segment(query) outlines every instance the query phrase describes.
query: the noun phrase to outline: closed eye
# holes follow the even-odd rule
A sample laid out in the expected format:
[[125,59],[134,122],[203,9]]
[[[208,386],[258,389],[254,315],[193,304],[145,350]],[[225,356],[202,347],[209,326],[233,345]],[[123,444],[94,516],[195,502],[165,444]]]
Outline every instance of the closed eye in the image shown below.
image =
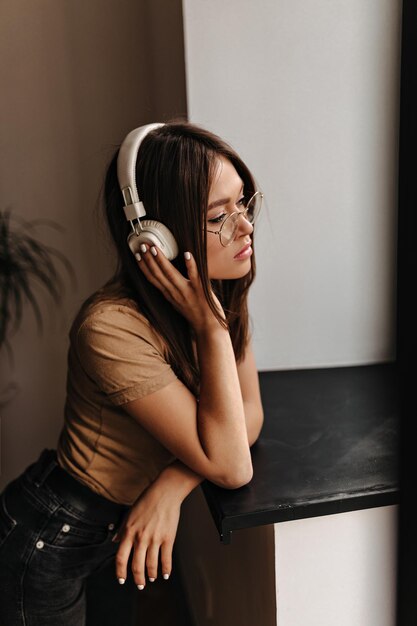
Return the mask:
[[[218,216],[214,218],[209,219],[208,222],[211,223],[217,224],[222,222],[229,214],[223,213]],[[236,203],[236,206],[241,210],[245,208],[246,204],[246,202],[245,197],[241,197]]]
[[211,223],[217,224],[222,222],[225,218],[226,217],[226,213],[224,213],[214,218],[209,219],[208,222]]

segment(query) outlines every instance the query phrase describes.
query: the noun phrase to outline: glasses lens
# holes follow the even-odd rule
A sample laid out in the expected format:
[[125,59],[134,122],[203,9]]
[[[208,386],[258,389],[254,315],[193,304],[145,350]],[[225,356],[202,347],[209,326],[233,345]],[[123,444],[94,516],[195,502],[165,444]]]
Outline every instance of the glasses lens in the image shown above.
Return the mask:
[[220,231],[220,237],[222,245],[225,246],[229,245],[233,240],[236,233],[237,225],[238,220],[240,215],[239,213],[233,213],[227,217],[223,223],[222,227]]
[[258,216],[262,205],[262,201],[263,197],[260,192],[256,192],[249,200],[246,206],[247,209],[246,218],[252,225]]
[[[220,230],[220,237],[222,245],[225,246],[229,245],[235,237],[239,219],[242,213],[243,212],[234,212],[226,218]],[[261,208],[263,196],[261,192],[256,192],[249,200],[246,206],[245,219],[253,224],[258,216]]]

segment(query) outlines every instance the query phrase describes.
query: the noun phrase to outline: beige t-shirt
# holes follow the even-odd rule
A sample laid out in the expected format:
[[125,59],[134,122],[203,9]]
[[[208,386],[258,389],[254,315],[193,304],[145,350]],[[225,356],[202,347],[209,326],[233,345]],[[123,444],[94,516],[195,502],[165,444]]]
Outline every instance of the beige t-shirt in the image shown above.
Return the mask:
[[139,422],[125,412],[122,407],[123,403],[151,394],[172,382],[177,378],[166,358],[166,351],[162,340],[151,327],[149,322],[139,311],[136,303],[128,298],[96,302],[80,310],[69,332],[70,344],[68,355],[67,397],[65,407],[65,419],[57,447],[58,463],[67,471],[96,492],[115,502],[131,505],[141,493],[175,457],[142,427]]

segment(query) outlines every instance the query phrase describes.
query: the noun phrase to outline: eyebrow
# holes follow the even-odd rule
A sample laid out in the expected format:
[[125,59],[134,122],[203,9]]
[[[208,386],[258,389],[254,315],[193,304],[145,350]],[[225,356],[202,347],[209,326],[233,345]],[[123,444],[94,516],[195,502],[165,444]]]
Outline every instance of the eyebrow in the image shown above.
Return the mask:
[[[231,200],[232,199],[230,197],[219,199],[215,201],[214,201],[208,205],[208,211],[219,206],[225,205],[231,201]],[[244,185],[243,182],[238,195],[240,195],[244,189]]]

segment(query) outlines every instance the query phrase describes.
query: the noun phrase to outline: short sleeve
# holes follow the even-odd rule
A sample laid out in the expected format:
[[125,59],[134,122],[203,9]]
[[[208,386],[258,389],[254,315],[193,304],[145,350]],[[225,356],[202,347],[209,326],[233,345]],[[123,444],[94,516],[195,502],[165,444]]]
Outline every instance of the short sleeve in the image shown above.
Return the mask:
[[111,306],[92,313],[83,321],[75,335],[75,347],[82,369],[108,397],[113,404],[118,405],[143,397],[162,388],[177,378],[165,357],[161,341],[143,316],[126,306]]

